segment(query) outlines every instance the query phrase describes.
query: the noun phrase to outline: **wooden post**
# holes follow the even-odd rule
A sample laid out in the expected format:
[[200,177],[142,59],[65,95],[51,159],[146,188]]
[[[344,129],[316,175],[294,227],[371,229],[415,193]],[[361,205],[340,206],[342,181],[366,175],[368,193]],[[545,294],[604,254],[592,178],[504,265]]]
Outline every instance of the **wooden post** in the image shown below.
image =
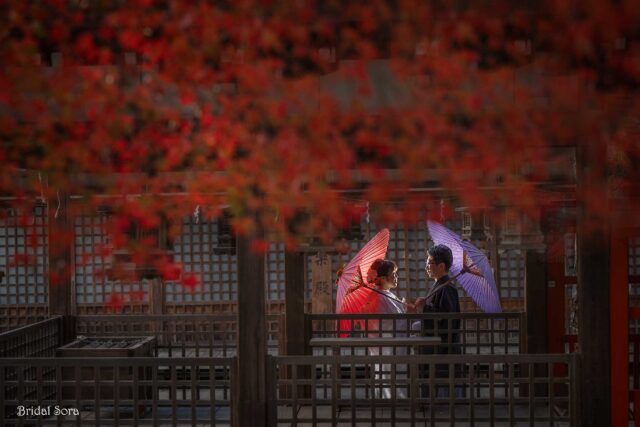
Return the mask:
[[[305,287],[305,271],[304,264],[306,260],[303,252],[293,252],[287,251],[285,254],[285,321],[286,355],[302,355],[308,353],[308,342],[310,337],[306,336],[305,323],[305,303],[304,299]],[[308,367],[292,367],[292,369],[297,369],[296,377],[300,379],[310,379],[311,372]],[[306,398],[311,398],[311,388],[302,386],[298,388],[298,396]],[[290,378],[291,372],[286,368],[285,377]]]
[[[165,314],[165,284],[162,277],[155,277],[148,280],[149,297],[149,315],[161,315]],[[163,333],[164,327],[163,320],[152,322],[152,330],[155,334],[157,339],[157,344],[164,345],[167,337],[165,333]]]
[[49,315],[75,315],[72,304],[72,256],[73,234],[73,226],[69,213],[67,196],[61,193],[59,199],[59,208],[56,203],[48,208],[49,224],[48,242],[49,250],[49,262],[48,295]]
[[155,277],[150,279],[148,283],[149,287],[149,314],[154,315],[161,315],[165,313],[165,289],[164,282],[161,277]]
[[278,425],[277,420],[277,368],[276,360],[273,356],[267,355],[267,361],[266,365],[267,369],[267,418],[266,425],[270,427]]
[[238,278],[238,318],[237,341],[237,361],[236,384],[233,401],[234,425],[243,426],[258,426],[267,427],[267,377],[266,366],[267,356],[265,316],[266,312],[265,303],[265,258],[263,253],[257,253],[251,250],[251,241],[262,237],[261,231],[248,236],[238,237],[237,246]]
[[[612,227],[610,269],[610,292],[611,304],[610,315],[611,323],[610,327],[611,345],[611,425],[615,427],[628,426],[629,390],[629,294],[628,287],[629,279],[628,275],[629,271],[628,255],[629,245],[629,238],[623,230]],[[635,411],[640,410],[636,405]]]
[[306,353],[306,347],[309,337],[305,337],[304,332],[304,325],[305,303],[304,299],[305,285],[304,267],[305,257],[302,252],[295,252],[285,251],[285,329],[284,334],[286,338],[286,344],[285,349],[287,355],[302,355]]
[[[546,291],[547,289],[546,276],[545,255],[538,251],[530,249],[526,251],[525,259],[525,304],[527,316],[527,343],[526,347],[529,353],[546,353],[547,345],[547,306]],[[557,328],[559,327],[563,328],[563,325],[553,325]]]
[[547,325],[547,332],[546,330],[547,341],[546,350],[551,353],[565,353],[565,305],[566,291],[565,268],[564,262],[565,258],[564,237],[561,233],[554,233],[546,235],[547,245],[546,259],[547,263],[546,303],[545,306],[547,308],[545,321]]
[[[529,249],[525,253],[525,292],[526,326],[526,342],[525,347],[528,353],[546,353],[547,335],[547,299],[546,292],[547,288],[546,275],[545,254],[537,250]],[[546,366],[538,366],[534,367],[528,366],[522,368],[525,370],[524,374],[528,376],[528,370],[533,368],[535,376],[543,376],[545,371]],[[534,384],[533,390],[536,396],[544,396],[547,391],[546,385],[542,384]],[[523,396],[529,396],[529,387],[521,387],[520,391]],[[563,324],[554,326],[563,328]]]
[[575,233],[576,221],[575,207],[561,204],[550,204],[542,208],[541,216],[545,247],[546,283],[546,334],[547,340],[545,350],[549,353],[565,353],[566,332],[565,330],[566,292],[568,284],[576,284],[576,278],[566,276],[566,270],[565,261],[566,257],[565,242],[565,234],[570,233]]
[[602,159],[606,158],[606,150],[601,141],[595,140],[581,146],[578,155],[578,196],[580,200],[577,221],[577,264],[578,286],[578,341],[581,358],[581,374],[580,389],[581,403],[578,424],[585,427],[605,427],[611,424],[611,398],[610,301],[610,236],[608,215],[605,215],[609,201],[606,189],[606,179]]

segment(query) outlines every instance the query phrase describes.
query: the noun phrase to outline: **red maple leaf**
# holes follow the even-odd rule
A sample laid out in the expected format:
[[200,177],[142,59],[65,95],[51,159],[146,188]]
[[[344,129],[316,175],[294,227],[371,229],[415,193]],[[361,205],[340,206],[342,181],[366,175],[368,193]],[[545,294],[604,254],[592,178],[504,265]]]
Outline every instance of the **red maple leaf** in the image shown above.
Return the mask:
[[251,242],[251,251],[257,254],[263,254],[268,250],[269,246],[269,242],[266,241],[261,239],[256,239]]
[[195,288],[200,284],[200,280],[198,276],[195,274],[190,273],[188,274],[183,275],[181,282],[182,286],[189,290],[191,293],[195,292]]
[[61,277],[59,273],[55,271],[50,271],[48,276],[49,280],[49,283],[54,286],[60,284],[61,280]]
[[143,301],[145,296],[145,292],[141,290],[136,290],[138,291],[130,291],[128,294],[130,301],[135,302],[141,302]]
[[37,248],[39,243],[38,241],[38,237],[40,237],[35,233],[30,233],[28,236],[28,246],[32,248]]
[[99,282],[102,282],[108,279],[109,272],[105,269],[94,269],[93,274],[94,281],[95,280]]
[[182,268],[176,264],[170,263],[164,265],[160,267],[161,275],[162,273],[163,280],[168,281],[176,281],[180,279],[182,272]]
[[12,266],[26,266],[35,264],[35,258],[33,255],[22,253],[17,253],[12,257],[10,262],[9,265]]
[[114,313],[121,312],[124,306],[124,300],[121,295],[116,293],[112,293],[107,299],[106,303],[108,309],[113,311]]
[[80,266],[88,265],[91,260],[91,254],[85,253],[81,253],[83,254],[78,254],[80,255],[80,259],[76,263]]
[[127,50],[136,51],[142,42],[142,38],[140,34],[130,30],[124,30],[119,33],[119,40],[122,46]]

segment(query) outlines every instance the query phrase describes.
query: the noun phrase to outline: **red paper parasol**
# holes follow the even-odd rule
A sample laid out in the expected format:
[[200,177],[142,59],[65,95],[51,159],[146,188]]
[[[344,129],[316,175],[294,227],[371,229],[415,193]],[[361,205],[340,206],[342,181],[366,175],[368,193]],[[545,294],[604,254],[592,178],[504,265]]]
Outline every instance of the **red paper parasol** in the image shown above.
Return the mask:
[[[342,273],[337,282],[336,313],[340,314],[359,313],[374,313],[379,312],[379,306],[385,298],[380,298],[379,294],[364,285],[365,281],[363,277],[376,259],[385,258],[389,240],[389,230],[385,228],[375,235],[351,260],[343,269]],[[351,330],[351,321],[340,321],[340,330]]]

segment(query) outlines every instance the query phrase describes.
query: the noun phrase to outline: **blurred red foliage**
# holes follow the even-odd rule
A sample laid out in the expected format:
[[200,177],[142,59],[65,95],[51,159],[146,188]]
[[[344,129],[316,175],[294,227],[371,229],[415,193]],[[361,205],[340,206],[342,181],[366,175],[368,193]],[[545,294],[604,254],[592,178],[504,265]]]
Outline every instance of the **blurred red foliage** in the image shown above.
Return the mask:
[[[145,0],[130,2],[29,2],[10,0],[1,3],[0,26],[6,30],[0,49],[0,128],[3,194],[21,199],[43,194],[53,211],[60,193],[79,196],[79,202],[95,207],[97,196],[112,195],[111,246],[101,246],[95,254],[107,257],[115,247],[146,253],[143,246],[158,246],[157,238],[144,238],[131,245],[133,223],[143,232],[158,228],[162,218],[191,216],[198,205],[215,217],[227,208],[236,234],[253,233],[258,219],[270,239],[281,239],[290,250],[310,234],[327,242],[363,215],[361,200],[370,202],[372,220],[381,223],[413,223],[425,217],[450,217],[453,206],[490,207],[498,219],[506,208],[537,216],[542,205],[567,194],[599,218],[608,218],[610,204],[622,210],[638,208],[639,113],[640,49],[636,25],[640,12],[633,1],[609,2],[527,2],[519,6],[507,1],[475,2],[471,5],[445,7],[434,2],[374,0],[355,4],[332,0],[320,2],[208,2]],[[579,154],[598,146],[605,155],[576,169],[585,176],[576,180],[575,169],[549,166],[563,163],[558,148],[575,147]],[[190,290],[199,284],[196,275],[182,276],[181,267],[169,263],[159,269],[166,280],[178,280]],[[17,186],[14,177],[24,172],[45,175],[47,180],[25,179]],[[267,243],[258,239],[251,248],[264,252]],[[576,181],[589,187],[575,192]],[[625,218],[638,222],[638,215]]]

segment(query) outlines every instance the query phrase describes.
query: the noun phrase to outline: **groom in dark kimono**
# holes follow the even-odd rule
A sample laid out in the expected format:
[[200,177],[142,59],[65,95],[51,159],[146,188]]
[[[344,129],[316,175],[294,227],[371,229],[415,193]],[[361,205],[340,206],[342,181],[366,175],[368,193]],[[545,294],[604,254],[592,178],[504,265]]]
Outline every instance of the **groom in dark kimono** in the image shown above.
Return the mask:
[[[450,280],[449,273],[453,260],[453,256],[450,248],[444,245],[436,245],[428,249],[427,253],[426,272],[429,278],[436,280],[425,298],[417,298],[415,304],[417,312],[432,313],[460,313],[458,291]],[[454,319],[442,319],[437,322],[437,333],[441,340],[441,344],[437,346],[435,353],[440,354],[460,354],[459,340],[460,318]],[[436,332],[434,321],[430,319],[424,319],[422,327],[423,335],[434,336]],[[449,378],[449,366],[444,364],[438,364],[436,368],[436,378]],[[439,396],[448,395],[448,387],[437,387]],[[421,370],[422,377],[429,377],[428,366],[424,366]],[[434,354],[433,348],[427,347],[420,353],[425,354]],[[423,387],[423,396],[427,395],[428,387]]]

